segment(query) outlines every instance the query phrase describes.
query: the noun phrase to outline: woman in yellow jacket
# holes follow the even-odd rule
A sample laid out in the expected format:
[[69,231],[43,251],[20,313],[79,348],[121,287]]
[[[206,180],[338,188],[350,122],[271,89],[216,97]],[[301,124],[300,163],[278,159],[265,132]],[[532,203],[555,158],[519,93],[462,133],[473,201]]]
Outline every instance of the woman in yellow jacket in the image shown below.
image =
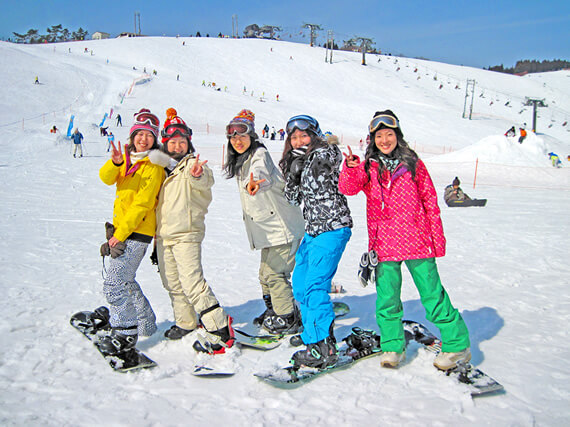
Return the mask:
[[120,144],[117,149],[113,142],[111,159],[106,162],[100,170],[100,178],[107,185],[116,184],[117,189],[113,213],[113,234],[108,241],[111,257],[104,283],[104,292],[110,307],[110,324],[113,332],[100,341],[100,347],[103,352],[109,354],[116,354],[134,347],[139,335],[150,336],[156,331],[156,317],[149,303],[135,279],[136,272],[155,233],[156,223],[155,211],[158,194],[164,179],[164,171],[162,167],[151,163],[148,157],[149,150],[158,149],[158,140],[159,119],[147,109],[143,109],[135,115],[135,122],[130,131],[130,142],[123,155]]

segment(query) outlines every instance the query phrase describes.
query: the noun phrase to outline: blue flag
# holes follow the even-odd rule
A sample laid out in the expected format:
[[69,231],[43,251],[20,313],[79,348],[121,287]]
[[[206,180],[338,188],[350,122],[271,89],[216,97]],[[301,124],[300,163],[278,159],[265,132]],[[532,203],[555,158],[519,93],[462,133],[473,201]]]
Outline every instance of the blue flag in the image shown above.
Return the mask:
[[67,138],[71,138],[72,128],[73,130],[74,115],[72,115],[70,119],[69,125],[67,131]]

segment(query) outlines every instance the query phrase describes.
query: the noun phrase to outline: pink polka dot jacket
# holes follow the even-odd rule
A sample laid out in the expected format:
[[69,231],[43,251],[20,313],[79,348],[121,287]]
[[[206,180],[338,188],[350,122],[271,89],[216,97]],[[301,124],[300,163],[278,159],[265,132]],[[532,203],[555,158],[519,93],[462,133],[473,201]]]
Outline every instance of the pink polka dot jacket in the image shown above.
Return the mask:
[[416,175],[414,180],[404,164],[399,164],[392,174],[384,169],[380,185],[378,178],[378,162],[370,161],[370,181],[364,169],[364,161],[358,167],[350,168],[344,163],[339,178],[339,191],[348,196],[355,195],[362,190],[367,198],[367,217],[369,240],[369,250],[375,249],[380,261],[400,261],[412,259],[420,259],[444,256],[446,243],[435,188],[426,167],[422,161],[418,160],[416,166]]

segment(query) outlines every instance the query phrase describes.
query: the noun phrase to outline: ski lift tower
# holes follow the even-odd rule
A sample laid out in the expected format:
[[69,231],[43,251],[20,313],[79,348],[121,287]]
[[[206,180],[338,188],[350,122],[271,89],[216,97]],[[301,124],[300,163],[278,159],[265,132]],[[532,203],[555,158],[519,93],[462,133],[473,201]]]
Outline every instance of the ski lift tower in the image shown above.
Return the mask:
[[529,106],[532,105],[533,107],[533,119],[532,130],[535,134],[536,132],[537,108],[540,107],[548,107],[548,105],[544,102],[544,98],[542,99],[535,99],[527,97],[525,99],[525,106]]
[[470,121],[472,118],[473,106],[475,89],[476,81],[473,79],[467,79],[464,107],[462,118],[467,118],[467,106],[468,98],[471,98],[468,117]]

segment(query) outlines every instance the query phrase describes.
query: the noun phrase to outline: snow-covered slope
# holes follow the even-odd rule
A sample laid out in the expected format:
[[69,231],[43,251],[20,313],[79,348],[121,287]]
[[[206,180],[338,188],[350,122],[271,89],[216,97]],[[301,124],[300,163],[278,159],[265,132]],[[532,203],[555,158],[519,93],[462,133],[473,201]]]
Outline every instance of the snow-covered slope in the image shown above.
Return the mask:
[[[570,321],[570,304],[565,288],[569,274],[568,212],[570,208],[569,137],[566,115],[570,112],[567,71],[519,77],[470,68],[403,58],[367,56],[368,66],[360,66],[361,54],[334,52],[334,65],[324,63],[324,50],[303,45],[262,40],[142,38],[24,47],[0,42],[2,85],[0,91],[0,178],[3,182],[0,233],[1,286],[5,303],[0,322],[0,424],[5,425],[192,425],[218,423],[239,425],[556,425],[569,423],[568,388],[570,373],[565,360],[570,348],[564,325]],[[223,179],[221,168],[224,125],[243,107],[255,111],[259,130],[265,123],[280,129],[293,114],[309,113],[356,150],[374,111],[390,108],[400,117],[405,136],[425,160],[439,192],[458,175],[467,194],[489,200],[486,208],[450,209],[441,204],[448,255],[437,261],[443,283],[471,329],[473,363],[504,384],[507,393],[474,401],[461,385],[453,383],[432,368],[430,357],[412,345],[405,364],[398,370],[382,369],[374,358],[360,363],[353,368],[322,377],[294,391],[277,390],[257,381],[252,372],[287,363],[294,350],[287,343],[269,353],[237,348],[225,357],[239,372],[232,378],[207,380],[189,374],[196,359],[191,338],[169,343],[161,335],[174,322],[170,302],[153,265],[145,258],[137,276],[158,317],[160,332],[140,342],[139,347],[160,364],[152,371],[121,375],[112,372],[90,344],[67,324],[71,313],[103,304],[100,249],[104,234],[103,224],[111,215],[114,191],[100,182],[97,171],[109,154],[97,126],[106,112],[121,113],[125,126],[117,128],[113,119],[106,124],[125,143],[132,113],[147,106],[164,118],[165,109],[174,106],[195,130],[193,143],[215,171],[214,200],[209,210],[203,256],[206,278],[237,324],[251,331],[250,320],[263,310],[257,276],[259,253],[250,251],[244,231],[235,181]],[[351,305],[351,314],[337,322],[336,337],[345,337],[353,324],[374,329],[375,289],[359,287],[355,274],[360,255],[367,245],[364,197],[349,198],[356,226],[335,279],[348,293],[332,296]],[[523,144],[503,136],[508,127],[533,123],[529,108],[520,105],[525,96],[545,98],[549,107],[540,111],[538,135],[530,134]],[[68,141],[47,131],[55,124],[65,132],[71,114],[86,138],[84,159],[73,159]],[[402,292],[406,317],[425,322],[425,314],[408,273]],[[462,119],[466,79],[477,80],[473,120]],[[546,153],[555,151],[564,159],[562,169],[551,168]],[[145,69],[158,74],[145,84],[133,85]],[[266,141],[276,160],[280,157],[282,142]],[[214,81],[220,92],[207,86]],[[32,84],[36,75],[42,84]]]

